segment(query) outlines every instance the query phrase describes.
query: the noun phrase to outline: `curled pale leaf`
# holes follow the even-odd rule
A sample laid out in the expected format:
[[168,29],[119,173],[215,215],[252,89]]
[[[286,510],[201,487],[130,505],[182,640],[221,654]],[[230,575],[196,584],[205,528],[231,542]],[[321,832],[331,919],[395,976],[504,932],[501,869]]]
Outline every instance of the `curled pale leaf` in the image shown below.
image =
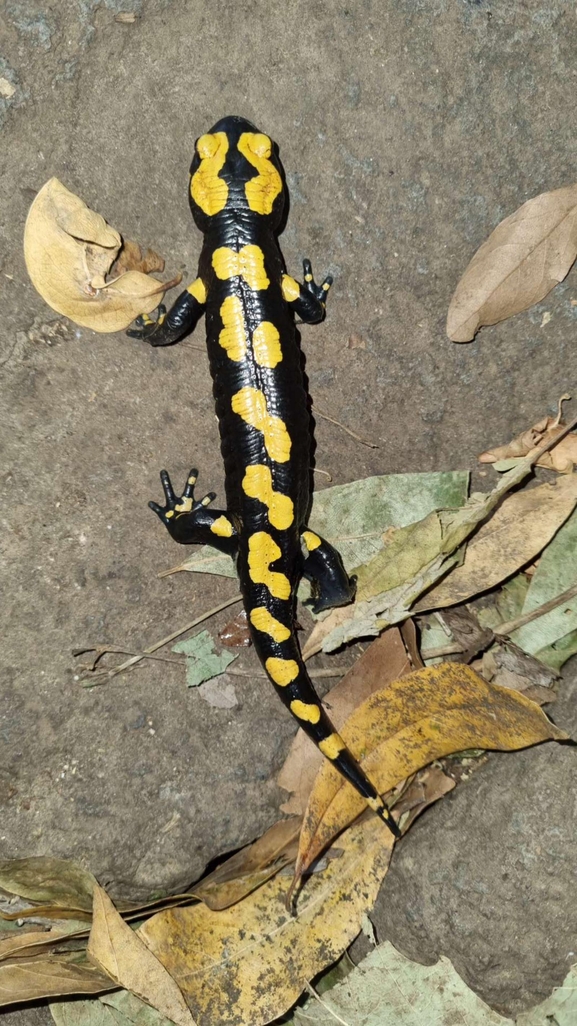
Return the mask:
[[109,977],[88,963],[84,956],[75,954],[71,955],[54,955],[41,958],[29,958],[20,962],[10,961],[0,966],[0,1006],[51,997],[66,995],[97,994],[114,988],[115,984]]
[[0,860],[0,888],[8,892],[33,901],[49,903],[62,908],[89,911],[92,907],[93,888],[96,883],[94,876],[88,871],[74,862],[49,856],[34,856],[26,858],[7,860]]
[[139,314],[149,313],[158,305],[164,292],[180,279],[164,283],[138,270],[129,270],[109,282],[106,277],[122,246],[121,235],[57,179],[53,177],[40,189],[29,210],[24,233],[24,254],[28,272],[35,288],[50,306],[76,323],[98,332],[111,332],[125,329]]
[[559,282],[565,278],[577,256],[577,184],[535,196],[501,222],[475,254],[458,284],[449,307],[446,330],[450,339],[456,342],[471,341],[479,327],[496,323],[537,303]]
[[[437,758],[470,748],[514,750],[549,739],[565,740],[568,736],[552,724],[538,706],[517,692],[488,683],[467,665],[453,663],[444,663],[422,669],[393,682],[372,696],[355,711],[340,732],[347,745],[380,792],[385,793],[402,780]],[[295,874],[297,880],[332,839],[363,810],[365,802],[332,765],[325,761],[319,772],[305,813]]]
[[194,1022],[178,986],[170,974],[142,940],[123,920],[105,891],[96,884],[94,890],[93,923],[88,944],[88,956],[102,971],[110,976],[116,983],[130,991],[166,1016],[179,1026],[195,1026]]

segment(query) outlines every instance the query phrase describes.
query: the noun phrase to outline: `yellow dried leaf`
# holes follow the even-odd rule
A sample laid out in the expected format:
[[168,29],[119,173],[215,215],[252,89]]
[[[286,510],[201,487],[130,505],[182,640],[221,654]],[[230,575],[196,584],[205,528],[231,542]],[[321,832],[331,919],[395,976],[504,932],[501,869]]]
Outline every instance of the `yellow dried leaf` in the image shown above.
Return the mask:
[[338,959],[360,929],[362,917],[373,904],[390,859],[392,838],[379,820],[371,818],[354,826],[339,841],[342,856],[331,861],[324,872],[310,876],[300,893],[294,918],[283,907],[288,887],[288,877],[278,876],[240,903],[222,912],[214,912],[202,905],[161,912],[140,927],[138,933],[179,984],[199,1026],[263,1026],[284,1013],[293,1004],[313,976]]
[[137,934],[124,922],[105,891],[97,885],[94,889],[93,922],[87,949],[89,958],[118,984],[136,995],[180,1026],[196,1026],[178,986],[170,974]]
[[34,287],[50,306],[76,323],[98,332],[111,332],[125,329],[140,313],[150,313],[158,304],[164,292],[177,282],[164,283],[137,270],[131,270],[108,283],[105,278],[119,252],[122,242],[120,234],[57,179],[52,177],[39,191],[29,210],[24,233],[24,253],[27,269]]
[[[344,740],[380,793],[386,793],[399,782],[437,758],[469,748],[515,750],[549,739],[566,740],[567,735],[550,722],[540,708],[519,693],[488,683],[466,664],[444,663],[422,669],[393,682],[370,698],[354,712],[340,732]],[[332,765],[325,761],[318,774],[304,818],[295,875],[297,880],[340,831],[362,812],[365,802]]]
[[[399,628],[393,627],[384,632],[371,644],[346,674],[323,698],[323,702],[335,727],[338,731],[356,708],[375,691],[380,690],[389,682],[409,673],[413,669]],[[288,755],[277,779],[278,785],[290,793],[290,798],[280,807],[283,812],[303,816],[318,770],[324,761],[324,756],[300,727],[292,743]]]
[[455,342],[471,341],[479,327],[496,323],[537,303],[559,282],[565,278],[577,255],[577,184],[535,196],[501,222],[475,254],[458,284],[450,304],[447,321],[447,335]]

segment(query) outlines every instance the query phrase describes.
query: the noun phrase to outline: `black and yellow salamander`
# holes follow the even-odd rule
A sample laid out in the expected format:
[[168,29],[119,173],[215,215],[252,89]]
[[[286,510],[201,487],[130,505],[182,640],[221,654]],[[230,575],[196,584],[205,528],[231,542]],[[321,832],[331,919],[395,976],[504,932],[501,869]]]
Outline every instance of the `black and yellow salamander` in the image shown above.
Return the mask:
[[316,694],[303,663],[295,633],[296,588],[302,575],[311,583],[315,612],[351,602],[355,584],[349,580],[338,551],[305,526],[310,502],[310,422],[293,315],[310,324],[323,320],[331,277],[316,285],[309,260],[304,261],[304,285],[287,275],[276,237],[285,203],[285,187],[276,149],[270,138],[241,117],[228,116],[197,140],[190,172],[190,203],[194,220],[204,236],[197,277],[179,297],[167,314],[162,308],[157,321],[141,317],[130,334],[158,347],[174,343],[192,330],[202,314],[206,313],[207,343],[225,470],[227,510],[208,509],[215,496],[212,492],[197,502],[193,494],[198,472],[191,471],[182,495],[175,494],[166,470],[161,473],[166,505],[149,503],[177,542],[211,544],[235,559],[254,647],[281,699],[322,752],[365,799],[395,835],[399,835],[395,820],[331,723]]

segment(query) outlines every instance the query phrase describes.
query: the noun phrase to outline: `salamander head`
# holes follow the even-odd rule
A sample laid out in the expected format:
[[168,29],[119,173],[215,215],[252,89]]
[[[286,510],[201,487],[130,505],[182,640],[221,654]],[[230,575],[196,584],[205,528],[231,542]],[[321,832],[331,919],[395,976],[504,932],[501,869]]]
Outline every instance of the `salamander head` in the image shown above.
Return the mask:
[[280,223],[284,202],[284,182],[276,146],[269,136],[262,133],[250,122],[242,117],[228,116],[219,121],[205,134],[197,140],[190,172],[190,203],[194,219],[201,230],[206,232],[212,220],[223,213],[245,213],[264,218],[272,229]]

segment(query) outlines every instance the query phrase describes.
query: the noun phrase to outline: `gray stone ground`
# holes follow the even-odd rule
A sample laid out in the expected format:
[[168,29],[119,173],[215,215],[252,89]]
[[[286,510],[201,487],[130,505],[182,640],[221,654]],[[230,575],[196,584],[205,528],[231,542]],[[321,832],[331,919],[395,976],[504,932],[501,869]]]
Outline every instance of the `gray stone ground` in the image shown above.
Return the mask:
[[[201,485],[222,492],[222,473],[206,358],[188,345],[155,352],[124,337],[42,327],[58,320],[35,293],[26,277],[20,241],[33,193],[54,174],[126,234],[161,251],[169,273],[182,266],[191,279],[200,245],[186,206],[187,175],[194,139],[224,113],[247,115],[279,142],[293,201],[282,248],[293,274],[304,254],[336,277],[326,324],[302,331],[311,391],[317,408],[380,443],[380,449],[365,449],[325,420],[317,423],[317,464],[339,483],[374,473],[473,467],[476,453],[534,423],[574,384],[575,271],[540,307],[483,333],[471,346],[450,344],[442,331],[449,297],[470,256],[498,221],[532,195],[574,182],[577,117],[572,90],[577,27],[572,6],[531,0],[503,5],[457,0],[357,0],[344,4],[228,2],[76,0],[60,5],[9,0],[0,6],[0,74],[3,142],[0,229],[1,325],[5,586],[0,705],[0,843],[3,856],[48,853],[82,859],[116,895],[178,887],[199,874],[208,858],[258,835],[275,817],[280,795],[273,781],[295,727],[262,679],[233,680],[240,703],[232,710],[214,709],[186,688],[179,668],[151,663],[90,693],[79,686],[70,649],[106,641],[138,650],[235,592],[234,582],[155,576],[180,556],[145,505],[159,493],[157,470],[166,465],[180,482],[193,462],[202,469]],[[404,845],[385,888],[397,920],[389,936],[422,960],[457,943],[461,971],[501,1007],[521,1008],[561,979],[567,966],[567,937],[562,898],[575,883],[575,855],[566,823],[575,754],[549,746],[511,760],[496,760],[467,787],[425,818]],[[485,866],[499,864],[502,830],[522,854],[508,857],[501,902],[464,906],[463,854],[473,850]],[[46,1022],[45,1011],[6,1013],[6,1026]],[[541,859],[532,857],[535,836],[525,841],[523,824],[539,826],[547,840]],[[507,898],[513,919],[503,958],[499,917]],[[122,25],[114,16],[134,9],[136,22]],[[490,807],[490,831],[479,817],[479,807]],[[364,339],[365,348],[347,348],[352,333]],[[490,970],[488,950],[504,972]]]

